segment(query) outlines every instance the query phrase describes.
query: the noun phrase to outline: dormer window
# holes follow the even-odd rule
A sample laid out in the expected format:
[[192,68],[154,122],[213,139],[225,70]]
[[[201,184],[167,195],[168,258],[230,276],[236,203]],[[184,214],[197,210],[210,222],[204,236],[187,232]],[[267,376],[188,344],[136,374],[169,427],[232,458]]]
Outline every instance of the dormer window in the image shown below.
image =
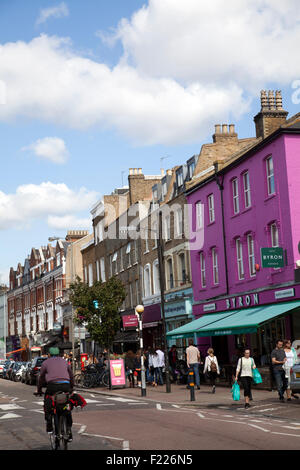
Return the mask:
[[195,161],[194,159],[189,162],[188,163],[188,176],[189,180],[191,180],[193,176],[195,168]]
[[152,189],[153,202],[157,202],[158,198],[158,192],[157,187],[156,187]]
[[167,182],[168,181],[164,180],[162,182],[162,197],[164,198],[166,196],[167,192]]
[[177,187],[179,188],[183,186],[183,168],[181,168],[177,171],[176,176]]

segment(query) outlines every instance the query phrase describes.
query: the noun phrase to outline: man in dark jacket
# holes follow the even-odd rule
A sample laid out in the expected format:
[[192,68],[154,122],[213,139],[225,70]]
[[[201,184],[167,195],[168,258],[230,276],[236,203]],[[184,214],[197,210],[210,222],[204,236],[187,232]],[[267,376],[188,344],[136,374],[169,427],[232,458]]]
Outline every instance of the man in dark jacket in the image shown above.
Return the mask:
[[[44,402],[45,419],[47,424],[46,429],[48,433],[53,432],[52,417],[52,397],[55,393],[60,392],[68,393],[72,391],[74,384],[73,375],[71,367],[64,358],[59,356],[59,348],[53,347],[49,349],[50,358],[44,361],[41,367],[37,385],[37,394],[41,394],[43,385],[46,383],[46,388]],[[71,411],[66,412],[67,420],[67,432],[69,435],[69,441],[72,441],[72,434],[71,430],[72,424],[72,418]]]
[[176,345],[172,345],[172,346],[168,354],[169,358],[169,363],[172,373],[174,381],[176,381],[177,377],[175,372],[176,368],[176,364],[178,359]]

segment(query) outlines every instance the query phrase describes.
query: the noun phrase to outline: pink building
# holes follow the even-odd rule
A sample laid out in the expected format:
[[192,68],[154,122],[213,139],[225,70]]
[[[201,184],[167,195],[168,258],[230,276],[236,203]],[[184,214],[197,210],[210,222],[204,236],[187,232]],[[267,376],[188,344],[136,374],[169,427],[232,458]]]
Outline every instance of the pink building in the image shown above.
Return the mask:
[[[223,126],[223,133],[217,125],[214,144],[221,133],[224,143],[224,154],[211,143],[209,157],[204,168],[199,167],[198,174],[189,185],[186,193],[188,202],[192,207],[190,225],[190,231],[203,233],[203,243],[197,245],[191,244],[191,263],[194,301],[193,314],[197,320],[189,324],[189,330],[177,329],[174,334],[194,337],[204,354],[211,344],[224,363],[229,363],[235,349],[246,345],[256,350],[262,363],[268,363],[268,355],[273,348],[277,338],[300,339],[300,207],[300,113],[286,121],[287,112],[282,109],[280,92],[269,92],[269,97],[262,91],[261,100],[262,109],[254,119],[256,124],[256,139],[240,140]],[[228,141],[235,144],[231,153],[226,146]],[[261,248],[274,248],[265,252],[263,264]],[[281,267],[263,267],[265,263],[274,264]]]

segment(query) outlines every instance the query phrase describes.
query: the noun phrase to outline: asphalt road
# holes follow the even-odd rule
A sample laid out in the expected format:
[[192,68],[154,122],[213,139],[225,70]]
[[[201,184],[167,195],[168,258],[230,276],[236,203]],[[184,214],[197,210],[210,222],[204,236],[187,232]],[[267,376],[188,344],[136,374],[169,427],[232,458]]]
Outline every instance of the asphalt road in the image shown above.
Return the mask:
[[[200,404],[194,407],[159,403],[146,399],[121,398],[96,394],[91,391],[81,391],[88,404],[82,411],[73,411],[73,441],[70,445],[71,450],[184,450],[298,450],[300,443],[300,405],[290,407],[287,415],[287,407],[277,402],[254,404],[248,412],[243,406],[225,407],[219,405],[203,407]],[[43,399],[33,396],[35,387],[0,379],[0,450],[50,450],[48,437],[46,433],[43,412]]]

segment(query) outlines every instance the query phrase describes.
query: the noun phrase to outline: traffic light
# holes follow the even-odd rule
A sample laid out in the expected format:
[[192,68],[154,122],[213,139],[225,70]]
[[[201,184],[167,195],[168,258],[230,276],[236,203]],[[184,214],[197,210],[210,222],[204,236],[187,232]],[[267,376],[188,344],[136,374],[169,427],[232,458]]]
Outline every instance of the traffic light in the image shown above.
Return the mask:
[[93,302],[95,309],[99,309],[99,302],[96,300],[93,301]]

